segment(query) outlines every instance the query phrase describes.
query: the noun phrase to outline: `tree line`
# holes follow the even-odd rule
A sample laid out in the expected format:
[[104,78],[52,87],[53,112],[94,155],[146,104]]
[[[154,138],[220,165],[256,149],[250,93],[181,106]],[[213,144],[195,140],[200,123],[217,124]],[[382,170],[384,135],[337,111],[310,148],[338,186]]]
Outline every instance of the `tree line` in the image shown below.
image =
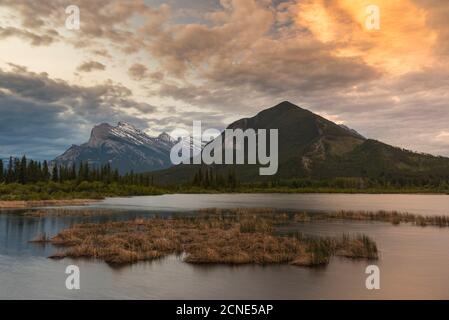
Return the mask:
[[212,167],[208,167],[202,168],[200,167],[197,172],[195,172],[192,183],[191,182],[192,186],[196,186],[206,188],[219,188],[223,187],[236,189],[239,185],[239,184],[235,170],[230,170],[226,173],[222,173]]
[[58,183],[62,183],[68,181],[75,181],[79,183],[85,181],[92,182],[117,183],[153,186],[153,176],[141,174],[136,174],[132,171],[122,176],[117,169],[112,169],[109,163],[98,166],[92,166],[85,162],[81,162],[70,166],[66,166],[48,163],[47,161],[39,162],[41,161],[28,160],[25,155],[21,159],[10,157],[7,166],[0,158],[0,183],[11,184],[11,183],[28,184],[33,184],[39,182],[47,182],[52,181]]

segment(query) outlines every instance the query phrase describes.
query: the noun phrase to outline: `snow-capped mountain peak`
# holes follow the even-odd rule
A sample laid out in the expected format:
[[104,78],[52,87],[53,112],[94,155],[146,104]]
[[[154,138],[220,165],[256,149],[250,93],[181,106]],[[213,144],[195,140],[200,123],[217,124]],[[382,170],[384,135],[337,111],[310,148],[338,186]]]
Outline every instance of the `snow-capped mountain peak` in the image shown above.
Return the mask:
[[55,162],[64,165],[70,165],[74,163],[87,162],[94,165],[108,163],[122,172],[127,172],[132,170],[136,172],[151,171],[165,168],[171,166],[170,155],[171,149],[176,142],[165,132],[157,137],[153,137],[125,122],[119,122],[116,127],[105,123],[96,126],[92,129],[90,138],[88,142],[80,146],[73,146],[60,156],[55,159]]
[[158,136],[158,139],[167,143],[172,143],[176,141],[168,134],[169,133],[164,132],[162,133]]

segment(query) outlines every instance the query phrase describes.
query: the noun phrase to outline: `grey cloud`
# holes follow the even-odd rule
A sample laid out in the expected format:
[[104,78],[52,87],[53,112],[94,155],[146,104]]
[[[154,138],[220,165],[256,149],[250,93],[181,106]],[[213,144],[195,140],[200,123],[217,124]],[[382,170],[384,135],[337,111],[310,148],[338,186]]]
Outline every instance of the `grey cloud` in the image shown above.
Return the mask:
[[79,66],[77,67],[77,71],[84,72],[91,72],[96,70],[100,71],[104,71],[106,68],[107,67],[103,64],[99,62],[95,61],[86,61]]
[[[0,8],[2,7],[10,9],[19,14],[21,21],[21,28],[14,31],[14,35],[31,38],[33,36],[25,33],[27,29],[33,30],[41,36],[46,28],[50,27],[54,30],[64,26],[66,16],[63,10],[70,5],[76,4],[80,9],[82,19],[81,30],[77,34],[78,40],[71,43],[77,46],[82,43],[85,46],[89,46],[96,47],[98,39],[107,39],[126,52],[135,52],[143,47],[140,37],[130,26],[129,22],[133,18],[137,16],[145,18],[147,27],[155,30],[166,20],[169,13],[169,7],[166,5],[161,5],[157,8],[148,5],[142,0],[113,1],[107,0],[78,0],[74,2],[70,0],[37,1],[21,0],[3,0],[0,4]],[[50,44],[49,38],[46,44]]]
[[0,27],[0,39],[2,39],[15,36],[21,38],[30,42],[34,46],[46,46],[51,44],[56,41],[58,36],[57,32],[53,30],[49,32],[43,34],[39,34],[35,33],[22,29],[12,27],[8,27],[4,28]]
[[82,140],[86,134],[79,130],[79,126],[78,119],[65,117],[63,114],[69,110],[62,105],[41,103],[27,99],[9,95],[2,95],[0,98],[0,112],[2,116],[0,120],[0,157],[4,158],[11,155],[15,156],[19,156],[23,154],[31,155],[37,159],[49,159],[75,141]]
[[128,75],[129,75],[131,79],[138,81],[143,79],[147,77],[148,75],[148,69],[145,65],[138,63],[136,63],[131,66],[128,71]]
[[37,74],[29,71],[19,66],[15,66],[12,72],[0,71],[0,124],[0,157],[6,157],[10,155],[20,155],[24,153],[32,157],[43,159],[52,159],[72,144],[78,144],[86,141],[93,125],[104,122],[115,123],[119,121],[129,122],[143,129],[148,128],[148,121],[141,117],[130,114],[125,110],[136,109],[142,114],[149,116],[157,112],[157,108],[148,104],[134,101],[131,97],[131,91],[123,86],[110,82],[92,87],[73,86],[61,80],[50,79],[47,74]]
[[[130,71],[130,76],[136,79],[157,80],[158,87],[152,87],[148,95],[175,99],[178,103],[201,110],[200,114],[183,112],[178,108],[174,111],[168,111],[156,120],[127,119],[143,128],[147,125],[167,131],[180,125],[190,126],[191,119],[209,114],[218,115],[206,120],[219,126],[223,118],[238,118],[251,115],[282,100],[288,100],[317,112],[335,116],[363,134],[392,144],[434,153],[449,155],[449,142],[433,140],[438,133],[447,129],[448,110],[447,99],[449,73],[447,61],[449,38],[447,23],[449,3],[438,0],[412,0],[428,12],[428,24],[438,35],[438,45],[435,50],[441,58],[437,67],[393,78],[380,73],[359,59],[339,57],[331,53],[336,49],[332,44],[324,45],[312,37],[310,33],[295,26],[290,12],[277,12],[272,8],[296,3],[296,0],[286,1],[276,0],[271,4],[267,1],[242,0],[226,1],[189,0],[171,2],[172,7],[187,18],[196,17],[183,23],[173,23],[170,6],[163,6],[165,1],[153,0],[151,6],[142,1],[78,0],[83,16],[82,30],[77,41],[87,50],[95,49],[99,40],[106,40],[113,46],[129,52],[144,50],[151,55],[163,71],[151,73],[143,68]],[[0,86],[15,95],[38,102],[70,106],[75,115],[87,123],[103,122],[105,117],[116,118],[125,116],[120,110],[133,108],[146,115],[159,112],[154,106],[133,101],[130,90],[113,83],[88,88],[72,86],[62,81],[50,79],[44,74],[33,74],[17,69],[15,74],[0,72]],[[16,30],[14,35],[32,41],[33,37],[20,33],[30,27],[38,35],[46,34],[44,21],[54,26],[62,23],[60,15],[61,7],[71,3],[61,0],[49,1],[5,0],[0,4],[20,13],[24,29]],[[137,15],[144,21],[132,30],[129,21]],[[192,9],[201,11],[197,17]]]

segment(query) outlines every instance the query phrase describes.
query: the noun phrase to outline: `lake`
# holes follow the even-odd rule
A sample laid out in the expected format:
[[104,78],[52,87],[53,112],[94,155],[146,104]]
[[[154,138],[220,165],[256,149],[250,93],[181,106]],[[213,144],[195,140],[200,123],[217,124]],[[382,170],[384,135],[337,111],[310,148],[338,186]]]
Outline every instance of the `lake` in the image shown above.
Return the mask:
[[[158,214],[186,213],[202,208],[266,207],[290,210],[318,211],[339,210],[393,210],[428,215],[449,215],[449,196],[439,195],[379,195],[323,194],[221,194],[217,195],[169,195],[149,197],[117,198],[109,199],[90,205],[92,209],[116,209],[117,212],[86,217],[36,217],[24,216],[22,210],[0,212],[0,299],[381,299],[449,299],[449,230],[435,227],[395,226],[385,223],[373,222],[323,221],[296,225],[289,227],[308,234],[321,235],[338,235],[344,233],[364,233],[376,240],[380,253],[380,260],[372,262],[333,258],[328,266],[315,269],[295,267],[287,265],[267,266],[233,266],[217,265],[201,266],[184,263],[182,257],[172,256],[157,261],[140,263],[120,268],[113,268],[102,262],[91,260],[77,260],[67,259],[56,261],[46,258],[59,249],[49,245],[34,244],[27,242],[43,232],[51,236],[75,223],[130,219]],[[81,271],[81,290],[68,291],[65,286],[66,266],[76,264]],[[365,286],[365,269],[370,263],[380,267],[381,290],[367,290]]]

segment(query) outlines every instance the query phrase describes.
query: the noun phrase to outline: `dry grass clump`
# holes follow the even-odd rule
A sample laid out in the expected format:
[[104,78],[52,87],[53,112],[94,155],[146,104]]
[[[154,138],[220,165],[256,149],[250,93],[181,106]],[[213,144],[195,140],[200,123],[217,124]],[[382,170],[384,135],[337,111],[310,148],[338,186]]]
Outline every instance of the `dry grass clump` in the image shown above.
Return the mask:
[[332,212],[309,213],[307,212],[283,211],[267,208],[243,208],[241,209],[205,209],[201,210],[201,215],[234,215],[238,217],[247,217],[256,215],[264,218],[278,224],[285,222],[309,222],[319,220],[329,220],[334,219],[347,220],[374,221],[387,222],[396,225],[403,223],[409,223],[418,226],[428,226],[449,227],[449,216],[426,216],[408,213],[406,212],[402,213],[397,211],[347,211],[343,210]]
[[307,243],[307,254],[294,261],[293,264],[298,265],[323,265],[328,264],[331,257],[334,256],[338,256],[355,259],[365,259],[374,260],[378,259],[378,250],[375,242],[368,237],[362,234],[358,234],[354,236],[345,234],[339,237],[307,237],[300,233],[293,234],[299,241]]
[[395,211],[379,211],[375,212],[363,211],[338,211],[331,213],[327,213],[323,215],[323,218],[330,219],[360,220],[371,221],[379,221],[392,223],[394,225],[398,225],[402,223],[410,223],[414,225],[423,227],[428,226],[449,227],[449,216],[425,216],[408,213],[402,213]]
[[104,215],[108,214],[117,213],[117,210],[103,209],[78,209],[56,208],[50,208],[48,209],[44,209],[34,210],[28,211],[24,213],[25,216],[34,217],[56,217],[73,216],[80,217],[95,216],[104,214]]
[[111,222],[100,224],[79,224],[60,233],[50,241],[54,244],[65,247],[65,252],[56,254],[53,258],[71,257],[76,258],[84,257],[101,259],[111,264],[123,264],[155,259],[172,254],[186,253],[185,261],[191,263],[250,264],[269,264],[290,263],[303,266],[314,266],[328,263],[332,255],[337,255],[354,258],[377,258],[377,249],[373,241],[363,236],[335,238],[312,238],[297,234],[284,236],[273,234],[275,224],[288,222],[288,216],[264,212],[256,214],[243,211],[207,212],[203,211],[196,217],[182,217],[143,219],[121,222]]
[[51,241],[51,240],[47,235],[46,233],[42,233],[38,235],[32,240],[28,242],[35,243],[47,243]]
[[51,206],[80,206],[87,205],[96,201],[91,199],[62,199],[58,200],[14,200],[0,201],[0,208],[9,209],[16,209],[36,207]]

